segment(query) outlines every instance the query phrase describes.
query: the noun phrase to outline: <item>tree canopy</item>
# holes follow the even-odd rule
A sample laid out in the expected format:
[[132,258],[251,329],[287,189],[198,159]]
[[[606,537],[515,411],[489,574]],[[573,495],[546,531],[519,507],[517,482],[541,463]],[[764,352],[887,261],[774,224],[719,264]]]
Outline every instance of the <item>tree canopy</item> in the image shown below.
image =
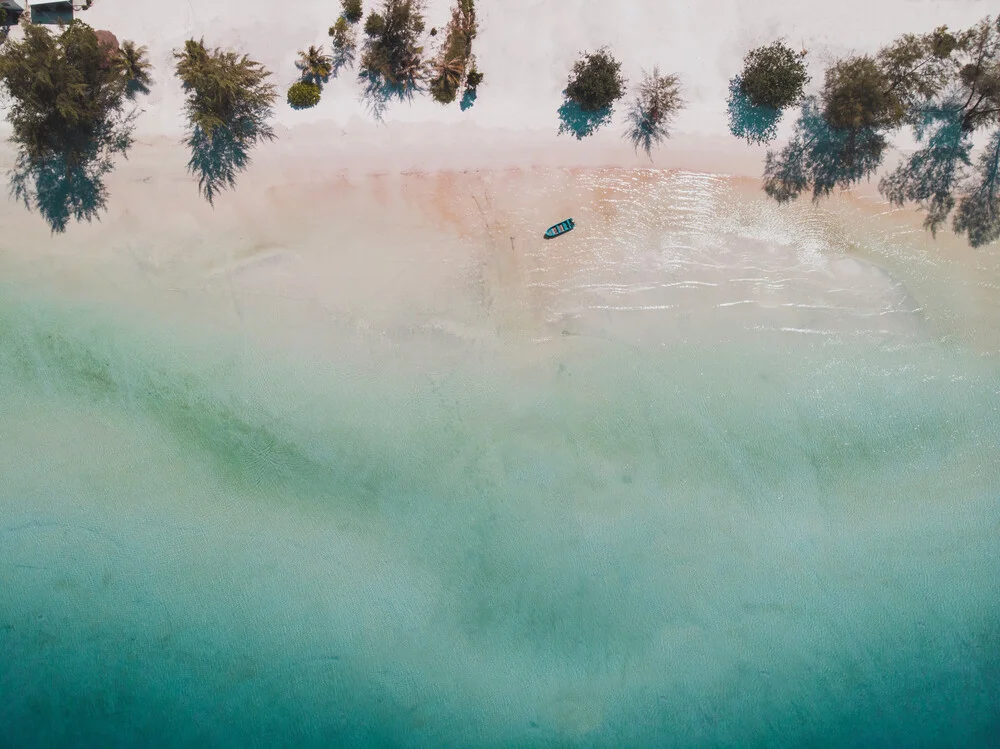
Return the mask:
[[318,104],[321,98],[321,90],[319,84],[308,80],[300,80],[292,84],[287,91],[287,100],[290,106],[295,109],[301,109],[310,108]]
[[[443,45],[433,61],[430,91],[436,101],[447,105],[455,100],[459,89],[463,83],[467,83],[467,72],[472,56],[472,43],[477,33],[477,24],[474,5],[474,0],[458,0],[452,10],[452,17],[447,28],[447,34]],[[481,78],[470,88],[475,88]]]
[[269,81],[271,74],[258,62],[229,50],[205,48],[204,41],[186,41],[184,48],[173,53],[176,63],[175,71],[186,93],[185,112],[188,119],[189,134],[187,141],[193,152],[188,168],[199,178],[199,189],[211,203],[218,191],[235,185],[236,175],[249,164],[249,150],[261,141],[274,139],[275,135],[270,123],[277,94],[275,88]]
[[129,98],[134,98],[138,93],[149,94],[152,83],[152,78],[150,72],[152,67],[148,60],[147,48],[143,46],[137,46],[134,42],[126,40],[121,45],[118,60],[119,68],[126,81],[126,93]]
[[585,112],[595,112],[612,107],[615,102],[624,96],[625,79],[621,73],[621,63],[614,58],[605,47],[593,53],[584,53],[574,65],[565,90],[566,97],[576,104]]
[[94,30],[81,21],[68,25],[57,37],[43,26],[25,24],[23,41],[9,40],[0,53],[0,76],[12,101],[6,117],[13,129],[13,141],[32,159],[43,158],[55,152],[63,152],[72,158],[74,149],[86,143],[115,120],[124,108],[126,96],[126,80],[115,66],[107,65]]
[[334,70],[334,61],[332,57],[326,54],[322,46],[310,45],[307,50],[299,51],[299,58],[296,63],[296,67],[300,70],[303,80],[318,85],[327,82]]
[[342,17],[352,25],[360,21],[363,15],[362,0],[342,0]]
[[[827,70],[819,96],[807,97],[790,143],[779,152],[768,152],[764,178],[765,191],[779,201],[790,200],[809,189],[815,200],[830,193],[835,187],[846,188],[872,175],[881,166],[891,135],[904,127],[911,127],[921,147],[905,158],[894,171],[880,180],[879,190],[890,202],[901,206],[910,200],[926,211],[925,227],[934,233],[954,212],[953,229],[966,235],[973,247],[1000,239],[1000,19],[986,18],[968,30],[953,33],[943,26],[921,35],[905,34],[874,54],[839,59]],[[984,129],[992,131],[980,158],[973,160],[973,134]]]
[[354,61],[356,52],[356,38],[355,29],[343,15],[329,29],[328,33],[331,38],[331,44],[333,51],[333,73],[335,76],[341,68],[352,65]]
[[64,231],[70,218],[92,220],[106,207],[106,192],[102,177],[112,169],[114,155],[126,153],[131,145],[136,111],[127,108],[132,77],[141,73],[147,83],[149,66],[143,59],[140,72],[134,61],[122,59],[119,50],[103,47],[96,32],[86,24],[75,20],[55,35],[43,26],[26,24],[22,40],[8,40],[0,50],[0,77],[10,100],[6,118],[12,129],[11,141],[19,150],[11,179],[12,192],[30,208],[39,209],[54,231]]
[[365,40],[362,51],[361,64],[363,74],[373,78],[388,87],[402,91],[413,91],[423,79],[423,49],[419,42],[419,36],[424,31],[423,8],[421,0],[383,0],[381,11],[371,13],[365,23]]
[[754,107],[764,107],[776,110],[782,110],[799,102],[802,98],[804,86],[809,80],[804,61],[804,53],[797,53],[780,41],[776,41],[771,44],[751,50],[744,59],[744,68],[738,77],[740,90]]

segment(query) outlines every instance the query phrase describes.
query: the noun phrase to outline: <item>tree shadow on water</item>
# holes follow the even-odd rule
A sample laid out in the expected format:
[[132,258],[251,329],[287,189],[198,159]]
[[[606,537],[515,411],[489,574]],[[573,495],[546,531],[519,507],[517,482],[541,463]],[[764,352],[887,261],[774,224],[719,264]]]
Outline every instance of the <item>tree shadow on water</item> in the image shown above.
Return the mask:
[[598,129],[611,121],[612,113],[612,108],[608,107],[595,111],[590,112],[583,109],[577,103],[567,99],[558,110],[560,123],[558,134],[570,133],[580,140],[591,135]]
[[771,141],[776,137],[778,124],[782,115],[782,111],[768,107],[754,106],[741,89],[741,80],[738,75],[730,81],[729,88],[728,111],[730,132],[735,136],[745,140],[749,143],[763,144]]
[[191,157],[188,163],[188,170],[198,178],[199,190],[209,203],[214,205],[214,200],[220,191],[234,188],[237,176],[251,163],[250,152],[258,141],[276,139],[273,130],[262,122],[249,119],[242,123],[236,123],[232,126],[218,126],[209,134],[197,126],[185,142],[191,148]]

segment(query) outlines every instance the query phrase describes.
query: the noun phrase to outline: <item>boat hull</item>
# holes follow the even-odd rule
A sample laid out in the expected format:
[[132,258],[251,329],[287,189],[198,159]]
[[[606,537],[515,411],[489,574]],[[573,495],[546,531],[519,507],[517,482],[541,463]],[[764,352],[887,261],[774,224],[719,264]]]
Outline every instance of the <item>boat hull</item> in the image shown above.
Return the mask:
[[572,230],[575,226],[575,221],[571,218],[552,226],[546,230],[543,236],[546,239],[551,239],[562,235]]

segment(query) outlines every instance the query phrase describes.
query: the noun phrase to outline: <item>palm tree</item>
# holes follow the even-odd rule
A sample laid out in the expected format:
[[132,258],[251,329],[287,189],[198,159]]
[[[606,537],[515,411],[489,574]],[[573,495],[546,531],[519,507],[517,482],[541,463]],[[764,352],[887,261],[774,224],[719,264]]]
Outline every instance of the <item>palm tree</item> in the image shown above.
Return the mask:
[[152,81],[150,74],[152,66],[148,59],[147,47],[143,46],[137,47],[134,42],[126,40],[121,47],[117,63],[120,71],[125,78],[127,83],[126,93],[131,100],[138,93],[149,94]]
[[431,85],[432,94],[435,99],[443,103],[449,103],[454,100],[459,87],[465,74],[465,60],[459,56],[450,60],[442,61],[437,68],[435,78]]
[[325,54],[322,45],[318,48],[311,44],[307,51],[299,51],[299,60],[295,63],[302,73],[303,80],[319,84],[327,82],[334,69],[334,64],[332,58]]

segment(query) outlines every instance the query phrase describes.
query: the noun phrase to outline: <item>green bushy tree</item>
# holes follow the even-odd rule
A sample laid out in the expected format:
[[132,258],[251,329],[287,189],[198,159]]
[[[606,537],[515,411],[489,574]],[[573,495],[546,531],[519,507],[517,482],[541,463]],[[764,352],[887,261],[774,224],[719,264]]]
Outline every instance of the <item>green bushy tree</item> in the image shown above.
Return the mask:
[[[42,25],[25,24],[22,40],[8,40],[0,50],[0,80],[9,100],[6,117],[12,131],[10,139],[17,150],[15,167],[10,174],[12,192],[30,208],[39,210],[54,231],[64,231],[70,219],[92,221],[106,206],[106,190],[102,179],[112,168],[114,156],[127,153],[131,145],[136,111],[127,107],[133,75],[148,80],[149,64],[136,65],[120,58],[116,49],[111,58],[92,27],[76,20],[54,34]],[[134,49],[134,44],[127,42],[126,49]]]
[[621,63],[614,58],[605,47],[593,53],[584,53],[574,65],[565,90],[568,99],[579,106],[585,112],[596,112],[610,107],[624,95],[625,80],[621,72]]
[[809,79],[803,58],[805,54],[795,52],[782,42],[776,41],[769,45],[759,47],[750,51],[744,59],[744,67],[739,76],[740,91],[745,95],[753,106],[782,110],[797,103],[802,99],[804,87]]
[[317,83],[310,81],[302,80],[294,83],[289,87],[287,94],[287,100],[290,106],[296,109],[310,108],[318,104],[321,98],[321,92],[320,87]]

